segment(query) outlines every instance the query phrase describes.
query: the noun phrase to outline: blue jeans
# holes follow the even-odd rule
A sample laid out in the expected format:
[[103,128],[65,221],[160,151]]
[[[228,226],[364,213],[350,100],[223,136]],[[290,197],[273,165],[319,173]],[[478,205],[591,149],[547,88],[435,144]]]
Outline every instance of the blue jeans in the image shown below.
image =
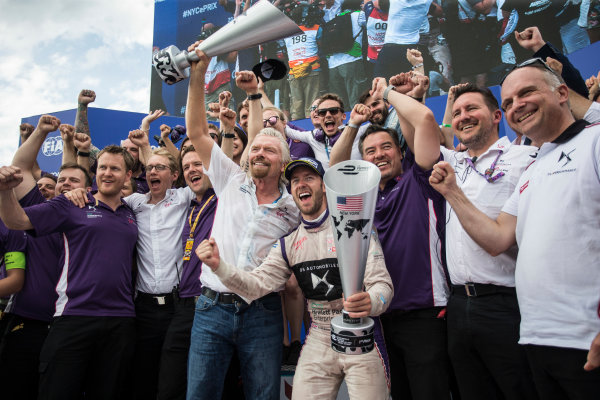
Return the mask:
[[272,294],[253,302],[249,305],[239,303],[228,305],[221,304],[202,295],[197,300],[192,332],[188,364],[188,380],[187,399],[221,399],[224,379],[234,350],[237,350],[240,361],[245,398],[249,400],[260,399],[280,399],[280,374],[283,333],[281,303],[279,295]]

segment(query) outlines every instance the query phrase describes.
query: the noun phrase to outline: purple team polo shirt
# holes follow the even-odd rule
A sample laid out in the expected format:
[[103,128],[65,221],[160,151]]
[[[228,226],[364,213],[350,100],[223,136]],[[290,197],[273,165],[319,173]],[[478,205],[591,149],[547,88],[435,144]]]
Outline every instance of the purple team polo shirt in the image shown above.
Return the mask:
[[[22,290],[13,295],[6,311],[22,317],[41,321],[50,322],[55,312],[55,304],[57,299],[56,286],[58,282],[64,261],[63,256],[63,241],[61,233],[54,233],[49,235],[37,237],[28,235],[27,239],[26,278]],[[23,208],[45,203],[46,199],[42,196],[37,187],[34,186],[19,202]]]
[[[186,219],[182,234],[182,243],[184,250],[191,231],[190,219],[193,225],[198,217],[198,221],[193,234],[194,240],[191,258],[187,261],[183,261],[179,294],[181,298],[187,298],[201,295],[201,289],[200,278],[202,263],[198,258],[195,252],[199,244],[204,240],[209,238],[211,233],[218,201],[213,188],[206,190],[200,203],[195,199],[192,200],[190,210]],[[197,216],[201,212],[200,217]]]
[[291,160],[296,160],[303,157],[307,157],[316,158],[313,151],[309,144],[297,140],[293,140],[290,138],[288,138],[287,141],[290,153]]
[[137,239],[137,225],[133,212],[124,202],[114,211],[107,205],[88,194],[89,203],[82,209],[74,205],[62,195],[42,204],[26,208],[25,211],[35,229],[35,234],[44,235],[55,232],[62,232],[64,239],[64,261],[59,281],[56,288],[59,297],[56,303],[56,315],[134,317],[132,278],[132,268],[133,256]]
[[[386,264],[394,286],[394,296],[387,311],[402,310],[406,311],[432,307],[439,305],[434,297],[442,298],[445,306],[448,274],[445,266],[443,230],[445,219],[445,199],[430,186],[428,179],[432,171],[423,171],[414,161],[414,156],[408,148],[406,154],[408,168],[403,174],[389,181],[383,190],[378,192],[374,222],[381,242]],[[435,273],[437,269],[442,269],[441,273]]]

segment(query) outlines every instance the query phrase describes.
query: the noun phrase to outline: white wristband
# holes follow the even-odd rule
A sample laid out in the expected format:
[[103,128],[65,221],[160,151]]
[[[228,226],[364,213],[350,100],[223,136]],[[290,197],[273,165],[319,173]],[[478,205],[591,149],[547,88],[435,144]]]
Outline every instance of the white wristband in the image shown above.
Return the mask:
[[359,126],[353,123],[348,123],[347,126],[352,128],[357,129],[359,128]]

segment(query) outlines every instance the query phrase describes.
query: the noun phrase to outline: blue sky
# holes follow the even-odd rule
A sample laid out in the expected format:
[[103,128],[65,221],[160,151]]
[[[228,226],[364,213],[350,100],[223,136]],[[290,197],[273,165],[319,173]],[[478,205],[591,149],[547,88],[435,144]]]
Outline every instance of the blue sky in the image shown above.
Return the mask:
[[[3,90],[0,99],[0,165],[9,165],[18,144],[18,127],[22,117],[76,108],[78,92],[82,89],[92,89],[97,93],[96,101],[90,106],[128,111],[148,112],[149,102],[154,5],[152,0],[54,0],[50,1],[32,0],[0,0],[0,55],[1,63],[0,86]],[[72,125],[74,121],[61,121]]]

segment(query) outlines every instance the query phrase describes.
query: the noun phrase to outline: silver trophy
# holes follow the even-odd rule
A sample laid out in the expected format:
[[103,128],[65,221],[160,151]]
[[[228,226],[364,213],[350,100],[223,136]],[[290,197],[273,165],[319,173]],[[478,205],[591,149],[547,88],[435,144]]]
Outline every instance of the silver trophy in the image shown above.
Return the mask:
[[[360,160],[350,160],[335,165],[327,170],[324,176],[328,206],[334,229],[334,237],[343,291],[346,298],[356,293],[363,291],[363,283],[379,183],[381,175],[379,169],[372,163]],[[351,318],[344,309],[341,316],[334,317],[331,322],[331,330],[332,348],[338,352],[348,354],[361,354],[369,352],[374,348],[374,338],[373,334],[374,322],[371,318]]]
[[[275,6],[266,0],[262,0],[255,4],[243,13],[214,33],[200,44],[197,48],[210,57],[244,49],[271,41],[286,38],[293,35],[303,34],[302,30],[289,18]],[[198,61],[199,59],[195,52],[181,51],[176,46],[172,45],[153,54],[153,66],[160,77],[166,84],[173,84],[189,77],[190,62]]]

